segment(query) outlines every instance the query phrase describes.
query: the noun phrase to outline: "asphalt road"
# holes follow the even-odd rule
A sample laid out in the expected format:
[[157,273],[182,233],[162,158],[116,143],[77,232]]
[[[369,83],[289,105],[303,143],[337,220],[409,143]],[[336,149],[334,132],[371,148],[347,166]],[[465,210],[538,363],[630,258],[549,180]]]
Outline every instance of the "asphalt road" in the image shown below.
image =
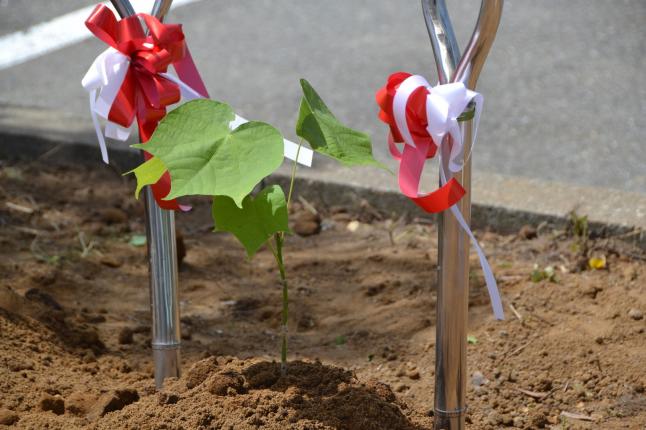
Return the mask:
[[[585,185],[608,187],[646,193],[646,3],[642,0],[508,0],[500,31],[478,85],[486,100],[474,161],[474,175],[481,171]],[[248,0],[244,1],[204,0],[174,10],[168,21],[182,22],[192,51],[213,98],[229,102],[244,117],[272,122],[291,138],[299,100],[298,78],[305,77],[314,85],[339,118],[355,128],[366,130],[373,136],[379,159],[386,160],[385,127],[377,120],[374,94],[391,72],[401,70],[425,75],[431,83],[437,78],[419,1],[365,0]],[[105,48],[99,41],[89,40],[0,72],[0,103],[63,109],[87,118],[87,98],[79,83],[90,62]],[[0,0],[0,37],[93,3],[85,0]],[[470,35],[480,2],[476,0],[448,0],[462,47]]]

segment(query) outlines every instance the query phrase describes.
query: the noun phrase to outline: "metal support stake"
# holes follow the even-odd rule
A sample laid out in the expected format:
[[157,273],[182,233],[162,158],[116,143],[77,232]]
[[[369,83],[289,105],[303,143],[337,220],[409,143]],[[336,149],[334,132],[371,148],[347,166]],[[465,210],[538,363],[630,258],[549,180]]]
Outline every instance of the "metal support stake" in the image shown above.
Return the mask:
[[[467,367],[466,362],[469,284],[469,253],[471,244],[467,235],[450,212],[443,212],[439,218],[439,247],[436,339],[435,424],[435,430],[461,430],[465,428]],[[477,24],[464,55],[460,58],[459,50],[444,0],[422,0],[423,11],[434,53],[440,84],[461,81],[470,89],[475,90],[477,80],[496,33],[502,12],[503,0],[483,0]],[[461,171],[453,176],[459,181],[467,192],[458,205],[466,221],[470,224],[471,202],[471,161],[467,158]],[[473,123],[469,121],[461,124],[464,141],[464,157],[471,153]],[[442,159],[445,163],[449,158],[449,145],[443,145]]]
[[145,193],[146,211],[146,232],[148,241],[150,289],[150,298],[152,318],[152,345],[156,388],[162,388],[165,377],[180,377],[180,334],[177,257],[174,212],[160,208],[155,201],[152,191],[148,188]]
[[[180,377],[180,334],[177,255],[174,216],[174,212],[162,209],[157,204],[151,191],[148,187],[145,192],[146,221],[149,267],[150,297],[152,320],[152,344],[155,373],[155,384],[158,389],[162,387],[165,377]],[[129,0],[111,0],[116,10],[122,18],[136,14]],[[169,9],[173,0],[156,0],[151,13],[161,20]]]

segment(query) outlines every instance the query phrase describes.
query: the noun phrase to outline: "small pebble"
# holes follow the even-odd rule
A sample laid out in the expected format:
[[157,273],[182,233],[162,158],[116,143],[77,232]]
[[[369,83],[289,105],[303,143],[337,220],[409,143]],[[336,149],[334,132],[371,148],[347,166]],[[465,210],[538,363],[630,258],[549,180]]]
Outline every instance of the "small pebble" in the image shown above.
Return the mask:
[[65,404],[63,398],[59,396],[53,396],[48,394],[44,394],[40,401],[40,406],[43,411],[50,411],[56,414],[56,415],[60,415],[64,414],[65,410]]
[[633,308],[629,310],[628,315],[628,316],[634,320],[642,320],[643,318],[643,313],[642,311],[638,309]]
[[6,409],[0,409],[0,425],[6,426],[10,426],[14,424],[19,421],[19,415],[14,412],[10,410]]
[[352,232],[356,232],[359,228],[361,223],[358,221],[354,220],[354,221],[349,222],[346,227],[348,231]]
[[319,215],[306,210],[300,212],[293,215],[293,219],[292,230],[300,236],[309,236],[317,234],[321,231],[321,219]]
[[127,221],[128,217],[126,212],[118,208],[106,208],[100,212],[100,216],[101,220],[107,224],[112,224],[123,223]]
[[488,414],[487,418],[487,422],[492,425],[496,426],[502,424],[503,420],[501,416],[498,412],[494,411],[492,411]]
[[522,226],[518,233],[518,236],[522,239],[529,240],[533,239],[537,237],[537,229],[530,225],[525,225],[523,226]]
[[509,382],[516,382],[518,379],[518,372],[514,370],[511,370],[509,373],[508,378],[507,378]]
[[118,336],[118,340],[119,344],[124,345],[133,343],[133,331],[132,329],[128,327],[123,327],[119,332]]
[[474,386],[479,387],[489,382],[485,376],[479,371],[475,371],[472,375],[471,381]]
[[415,370],[414,371],[410,371],[407,375],[410,379],[415,380],[419,380],[421,376],[420,375],[419,371]]
[[503,425],[508,426],[512,426],[513,424],[513,419],[511,415],[507,414],[503,414],[501,417],[501,421]]
[[158,403],[160,406],[167,405],[176,404],[180,399],[179,395],[175,393],[159,392],[158,395]]
[[118,268],[122,266],[123,265],[123,261],[116,257],[109,255],[104,255],[100,258],[99,262],[103,265],[112,268]]
[[394,389],[395,391],[400,393],[405,391],[410,388],[407,385],[400,383],[396,385],[395,385]]
[[103,394],[92,407],[88,414],[88,418],[95,419],[104,416],[108,413],[120,410],[126,406],[139,400],[139,394],[135,389],[129,388],[123,389],[111,390]]

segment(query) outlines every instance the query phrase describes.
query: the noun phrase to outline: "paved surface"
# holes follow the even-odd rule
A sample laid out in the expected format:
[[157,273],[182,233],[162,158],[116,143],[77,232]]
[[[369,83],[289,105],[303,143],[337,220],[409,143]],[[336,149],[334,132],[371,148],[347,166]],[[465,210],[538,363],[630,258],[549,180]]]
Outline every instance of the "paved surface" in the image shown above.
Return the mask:
[[[479,89],[486,97],[486,105],[474,158],[476,179],[479,172],[500,174],[646,193],[646,42],[646,3],[642,0],[508,0],[499,34],[480,81]],[[381,86],[390,72],[402,70],[423,74],[435,81],[434,63],[418,1],[362,0],[328,0],[324,2],[308,0],[261,0],[245,1],[205,0],[174,10],[170,21],[183,22],[193,54],[214,98],[230,102],[243,116],[275,123],[290,138],[299,100],[298,78],[305,77],[312,82],[340,119],[356,128],[367,130],[374,137],[379,159],[387,160],[384,138],[386,130],[377,119],[373,92]],[[103,46],[93,39],[0,72],[0,104],[65,109],[68,113],[82,117],[90,126],[86,97],[79,85],[82,75]],[[32,1],[0,0],[0,36],[33,25],[92,3],[84,0]],[[468,38],[480,3],[476,0],[449,1],[463,47]]]
[[8,0],[0,0],[0,35],[4,35],[18,31],[23,31],[32,26],[52,19],[65,13],[70,12],[78,8],[92,4],[86,0],[60,0],[56,1],[38,0],[34,1]]

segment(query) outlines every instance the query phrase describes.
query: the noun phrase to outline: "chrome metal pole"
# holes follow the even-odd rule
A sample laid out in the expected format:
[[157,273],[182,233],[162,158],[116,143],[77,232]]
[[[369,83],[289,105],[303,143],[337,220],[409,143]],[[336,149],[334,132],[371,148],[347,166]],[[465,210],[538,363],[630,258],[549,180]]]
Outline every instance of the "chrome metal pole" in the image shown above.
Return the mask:
[[[435,401],[434,405],[435,429],[460,429],[464,428],[466,405],[466,323],[468,303],[468,259],[461,258],[464,254],[468,257],[468,238],[459,228],[455,219],[442,212],[438,219],[438,278],[436,310],[436,342]],[[445,84],[451,82],[455,74],[460,55],[459,49],[444,0],[423,0],[422,4],[425,18],[434,54],[440,83]],[[464,177],[457,177],[467,191],[467,195],[460,202],[462,210],[469,207],[469,180],[465,184]],[[442,160],[448,160],[448,145],[444,144],[441,156]],[[468,170],[466,164],[463,172]],[[448,172],[446,162],[444,168]]]
[[153,6],[151,14],[152,15],[162,20],[166,15],[170,9],[173,0],[156,0]]
[[438,79],[441,84],[449,83],[453,77],[460,59],[460,54],[458,44],[452,26],[446,5],[444,0],[422,0],[422,7],[425,20],[432,46],[438,74]]
[[[149,266],[150,299],[152,319],[152,345],[156,388],[161,388],[166,377],[180,377],[180,330],[177,256],[174,212],[162,209],[157,205],[151,190],[148,186],[145,192],[146,226]],[[110,0],[122,18],[136,14],[129,0]],[[172,0],[156,0],[151,13],[161,20],[170,8]]]
[[173,211],[162,209],[156,203],[152,191],[148,188],[145,193],[146,211],[146,230],[148,241],[150,289],[150,297],[152,320],[152,340],[151,344],[153,352],[155,383],[158,389],[162,388],[164,380],[169,377],[179,377],[181,365],[180,360],[180,351],[181,347],[177,255],[174,215]]
[[495,39],[502,15],[504,0],[483,0],[475,29],[458,65],[454,81],[461,81],[470,89],[475,90],[479,76],[484,65],[486,58]]
[[[438,296],[437,301],[435,395],[434,413],[435,417],[434,430],[461,430],[465,428],[467,367],[466,358],[468,321],[469,261],[470,241],[452,214],[444,211],[439,218]],[[471,89],[475,89],[478,77],[495,36],[502,11],[503,0],[483,0],[476,28],[464,54],[458,63],[459,54],[458,47],[444,0],[422,0],[424,15],[432,45],[441,83],[462,81]],[[453,175],[462,185],[467,192],[458,205],[466,221],[470,224],[471,204],[471,161],[466,158],[462,171]],[[464,157],[471,153],[473,124],[471,120],[461,124],[464,141]],[[449,145],[442,145],[442,159],[444,163],[449,159]],[[445,164],[445,171],[449,171]]]

